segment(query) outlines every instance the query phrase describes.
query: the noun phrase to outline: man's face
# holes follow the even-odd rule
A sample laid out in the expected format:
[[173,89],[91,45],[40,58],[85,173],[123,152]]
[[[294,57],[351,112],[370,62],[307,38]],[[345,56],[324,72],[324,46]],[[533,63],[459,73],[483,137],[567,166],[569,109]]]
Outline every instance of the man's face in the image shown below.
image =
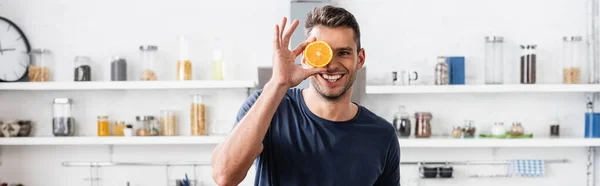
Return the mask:
[[[357,43],[354,38],[354,31],[350,28],[331,28],[320,26],[315,26],[308,37],[314,36],[319,40],[325,41],[332,49],[333,53],[333,57],[330,63],[322,68],[327,68],[327,72],[311,76],[310,78],[311,84],[322,97],[331,100],[336,100],[347,92],[351,88],[356,77],[356,72],[361,69],[364,63],[365,54],[363,49],[357,50]],[[304,67],[313,68],[309,66],[304,59],[302,59]]]

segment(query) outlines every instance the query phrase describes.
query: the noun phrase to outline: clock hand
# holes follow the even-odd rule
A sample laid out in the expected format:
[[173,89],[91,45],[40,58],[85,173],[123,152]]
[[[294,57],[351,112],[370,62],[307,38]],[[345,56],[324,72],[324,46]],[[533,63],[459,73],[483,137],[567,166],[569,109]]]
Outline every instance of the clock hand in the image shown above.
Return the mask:
[[0,55],[3,55],[3,51],[2,46],[0,41]]
[[5,49],[0,49],[0,51],[15,51],[15,48],[7,48]]

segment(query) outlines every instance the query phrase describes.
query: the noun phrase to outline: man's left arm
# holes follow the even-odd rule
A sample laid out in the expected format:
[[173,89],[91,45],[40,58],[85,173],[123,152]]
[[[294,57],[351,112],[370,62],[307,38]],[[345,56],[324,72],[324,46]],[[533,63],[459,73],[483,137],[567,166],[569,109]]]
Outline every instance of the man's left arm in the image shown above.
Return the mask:
[[393,138],[388,149],[386,157],[386,163],[383,172],[377,180],[374,186],[400,186],[400,151],[399,142],[397,138]]

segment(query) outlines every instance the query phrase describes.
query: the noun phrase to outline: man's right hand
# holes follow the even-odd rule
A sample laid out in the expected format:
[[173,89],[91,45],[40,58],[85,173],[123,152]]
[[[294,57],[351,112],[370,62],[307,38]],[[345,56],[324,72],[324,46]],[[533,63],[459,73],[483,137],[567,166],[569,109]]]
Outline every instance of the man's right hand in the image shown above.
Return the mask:
[[284,17],[282,21],[281,25],[276,25],[273,45],[274,43],[273,64],[273,73],[270,82],[288,88],[294,87],[301,83],[302,81],[311,76],[316,74],[326,72],[327,68],[303,68],[295,64],[296,57],[300,55],[308,44],[316,40],[313,36],[309,38],[300,44],[291,52],[288,48],[291,36],[299,23],[297,19],[293,21],[289,29],[284,32],[286,26],[287,18]]

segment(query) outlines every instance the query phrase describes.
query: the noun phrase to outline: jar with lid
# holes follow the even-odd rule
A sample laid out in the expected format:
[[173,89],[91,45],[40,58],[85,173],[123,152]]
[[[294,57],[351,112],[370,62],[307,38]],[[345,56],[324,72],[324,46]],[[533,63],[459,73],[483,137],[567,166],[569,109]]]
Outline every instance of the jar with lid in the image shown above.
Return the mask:
[[537,45],[520,45],[522,52],[520,59],[520,80],[521,84],[535,84],[536,82],[536,77],[537,67],[536,63],[537,59],[536,49]]
[[28,77],[30,82],[41,82],[52,81],[53,77],[54,59],[52,52],[50,50],[42,48],[37,49],[32,49],[30,53],[31,55],[31,63],[28,70]]
[[103,114],[102,114],[98,116],[97,127],[97,135],[100,136],[109,136],[109,120],[107,115]]
[[90,65],[91,61],[90,57],[86,56],[76,56],[74,62],[74,81],[91,81],[91,67]]
[[196,94],[192,96],[191,113],[190,112],[191,120],[191,134],[195,136],[202,136],[207,135],[206,116],[206,108],[201,95]]
[[192,80],[192,75],[193,77],[192,70],[192,63],[190,60],[188,50],[188,43],[187,39],[183,36],[179,36],[178,38],[179,42],[179,57],[177,63],[177,80]]
[[405,107],[403,106],[399,106],[399,110],[395,114],[393,120],[393,125],[396,130],[396,134],[399,136],[404,137],[410,137],[411,127],[410,115],[409,114],[405,112]]
[[449,66],[446,61],[446,57],[443,56],[439,56],[437,59],[437,63],[435,67],[435,85],[448,85],[449,83]]
[[136,116],[136,125],[137,129],[136,132],[136,136],[149,136],[150,134],[150,128],[151,130],[150,124],[148,121],[149,118],[145,117],[147,116]]
[[53,126],[53,135],[58,137],[59,136],[73,136],[75,132],[75,120],[72,113],[72,100],[69,98],[55,98],[53,102],[53,118],[52,122]]
[[485,84],[503,84],[503,63],[503,37],[497,36],[486,36],[485,39]]
[[506,130],[504,126],[503,122],[496,122],[492,128],[492,135],[497,136],[501,136],[506,134]]
[[563,39],[563,45],[562,58],[563,68],[562,72],[563,78],[563,84],[577,84],[581,83],[581,64],[583,64],[586,58],[585,49],[585,44],[582,40],[582,36],[564,36]]
[[510,134],[513,136],[520,136],[524,134],[524,128],[522,126],[520,122],[514,122],[510,130]]
[[112,57],[111,66],[111,81],[127,81],[127,63],[125,57],[119,56],[114,56]]
[[157,72],[158,68],[156,68],[157,63],[159,63],[158,56],[158,47],[153,45],[143,45],[139,47],[140,51],[140,57],[142,65],[142,70],[140,78],[140,80],[145,81],[152,81],[157,80]]
[[467,138],[471,138],[475,137],[476,129],[476,127],[474,125],[474,121],[470,120],[465,120],[465,126],[463,128],[463,137]]
[[177,134],[177,118],[175,112],[172,110],[161,110],[160,113],[160,127],[161,135],[164,136],[176,136]]
[[430,137],[431,135],[431,124],[432,114],[429,112],[416,112],[415,115],[415,136],[418,137]]
[[113,135],[116,136],[124,136],[124,130],[126,127],[125,121],[122,121],[118,120],[120,121],[115,121],[113,129]]
[[455,138],[461,138],[462,136],[462,130],[461,126],[454,126],[452,133],[452,136]]
[[148,125],[150,130],[148,131],[150,132],[149,135],[152,136],[158,136],[160,135],[159,126],[158,122],[154,116],[146,116]]

